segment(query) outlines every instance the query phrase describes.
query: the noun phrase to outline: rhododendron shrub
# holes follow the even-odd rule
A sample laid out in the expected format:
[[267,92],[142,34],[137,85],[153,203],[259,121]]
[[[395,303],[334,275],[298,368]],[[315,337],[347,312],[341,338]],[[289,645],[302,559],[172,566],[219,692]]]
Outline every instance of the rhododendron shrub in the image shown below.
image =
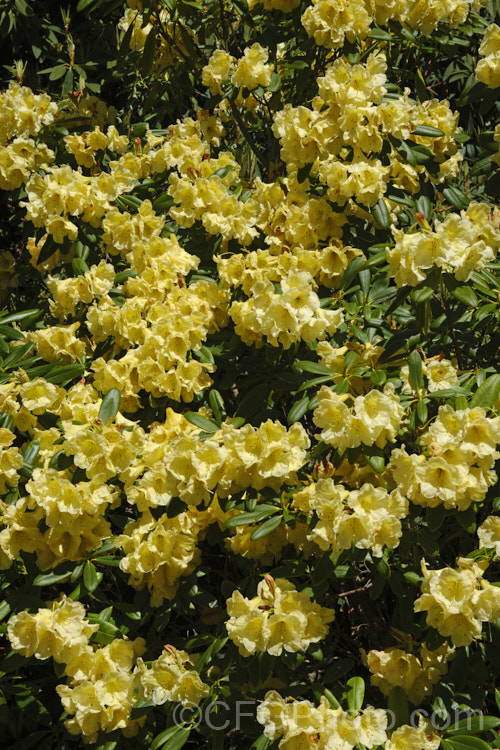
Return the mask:
[[2,747],[200,750],[456,750],[500,748],[500,580],[500,486],[497,480],[500,451],[499,291],[500,195],[500,36],[498,3],[472,0],[260,0],[80,0],[68,8],[39,0],[17,0],[0,8],[0,28],[14,55],[0,74],[0,623],[0,726]]

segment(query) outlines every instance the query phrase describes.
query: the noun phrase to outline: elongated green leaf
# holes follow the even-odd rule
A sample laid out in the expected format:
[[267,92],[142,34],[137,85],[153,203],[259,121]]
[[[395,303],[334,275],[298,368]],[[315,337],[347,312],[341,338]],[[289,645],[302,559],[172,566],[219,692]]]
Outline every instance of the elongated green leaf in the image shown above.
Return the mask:
[[115,417],[119,410],[121,399],[121,392],[116,388],[111,388],[104,397],[98,415],[104,424],[106,424]]
[[147,36],[143,51],[142,64],[142,73],[145,77],[150,73],[153,66],[154,59],[156,48],[156,33],[153,27]]
[[254,524],[265,518],[278,510],[276,506],[268,504],[261,504],[256,511],[240,513],[225,520],[224,527],[228,528],[232,528],[237,526]]
[[463,210],[467,208],[470,202],[470,200],[464,192],[460,189],[456,187],[452,186],[444,189],[443,194],[447,201],[456,208],[460,210]]
[[214,422],[210,420],[196,412],[189,411],[184,413],[184,417],[193,424],[206,432],[213,433],[217,432],[219,430],[219,426]]
[[283,519],[281,515],[279,515],[269,519],[260,525],[254,530],[250,536],[250,541],[255,541],[269,534],[277,528],[279,527]]
[[422,364],[422,360],[418,352],[415,349],[410,355],[408,360],[409,368],[409,377],[410,383],[415,390],[420,390],[424,386],[424,382]]
[[358,272],[365,262],[365,256],[357,256],[350,262],[343,274],[341,281],[341,289],[344,290],[348,288],[354,280]]
[[330,375],[332,378],[334,375],[333,371],[329,368],[316,362],[312,362],[304,360],[295,362],[293,366],[297,370],[319,375]]
[[81,12],[85,10],[90,6],[95,3],[96,3],[96,0],[79,0],[78,4],[77,5],[77,12]]
[[414,135],[428,137],[432,137],[436,138],[444,136],[444,132],[437,128],[431,126],[423,125],[417,125],[415,129],[413,130],[412,134]]
[[224,401],[219,391],[215,389],[211,389],[209,393],[209,401],[216,423],[220,425],[226,416]]
[[400,686],[396,686],[391,691],[388,698],[388,709],[394,714],[395,722],[395,727],[410,723],[409,722],[409,706],[408,699],[405,692]]
[[49,730],[39,730],[21,739],[16,742],[9,744],[9,750],[28,750],[36,746],[43,747],[42,740],[46,739],[50,734]]
[[222,179],[232,172],[235,168],[233,165],[227,165],[227,166],[220,168],[213,173],[213,176],[217,176],[221,178]]
[[470,733],[482,732],[497,728],[500,724],[500,718],[481,715],[473,714],[463,719],[448,728],[447,734],[452,735],[467,735]]
[[491,745],[483,740],[479,738],[466,735],[456,735],[442,741],[441,747],[445,750],[491,750]]
[[180,750],[184,745],[189,737],[191,729],[183,726],[174,726],[165,730],[156,736],[150,746],[150,750],[157,750],[167,745],[166,750]]
[[477,307],[479,303],[476,295],[472,288],[467,286],[459,286],[451,291],[451,295],[461,302],[465,304],[470,307]]
[[96,589],[99,583],[97,571],[95,567],[89,559],[85,564],[83,575],[83,581],[85,586],[87,590],[91,593]]
[[287,421],[288,425],[293,424],[301,419],[308,410],[309,406],[310,399],[309,395],[302,396],[302,398],[295,402],[289,411],[287,417]]
[[384,198],[380,198],[376,204],[371,210],[371,212],[376,222],[378,227],[382,229],[387,229],[390,225],[390,215]]
[[349,710],[354,714],[358,712],[361,708],[363,703],[365,691],[365,685],[364,681],[361,677],[357,676],[347,680],[347,685],[349,688],[346,698]]
[[[4,317],[0,317],[0,324],[4,325],[9,324],[13,322],[18,322],[28,320],[31,322],[33,322],[42,315],[42,310],[36,309],[29,309],[17,313],[13,313]],[[1,312],[0,316],[2,316]]]
[[51,586],[58,583],[68,579],[71,575],[71,571],[61,574],[51,573],[39,575],[33,580],[33,585],[38,587],[45,586]]

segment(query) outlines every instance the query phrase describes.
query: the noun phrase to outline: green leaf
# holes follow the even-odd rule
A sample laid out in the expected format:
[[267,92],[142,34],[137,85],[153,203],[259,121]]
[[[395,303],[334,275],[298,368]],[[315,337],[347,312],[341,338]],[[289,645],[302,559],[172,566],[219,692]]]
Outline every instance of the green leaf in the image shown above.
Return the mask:
[[87,9],[89,6],[96,2],[96,0],[79,0],[76,10],[78,11],[76,12],[80,12]]
[[288,413],[287,418],[287,424],[291,425],[300,420],[305,414],[309,408],[310,399],[309,395],[306,395],[294,403]]
[[336,659],[327,670],[324,676],[324,681],[330,683],[336,681],[351,671],[355,665],[355,661],[352,658]]
[[23,460],[24,464],[32,466],[40,450],[40,440],[36,440],[29,443],[29,444],[25,449],[23,453]]
[[166,750],[180,750],[187,741],[191,730],[190,728],[181,726],[174,726],[165,730],[155,737],[150,746],[150,750],[157,750],[162,747],[164,747],[168,741],[168,744]]
[[360,677],[356,676],[347,681],[347,685],[350,688],[347,694],[346,698],[349,711],[353,714],[357,713],[361,708],[363,703],[365,691],[365,685],[364,680]]
[[326,688],[324,688],[322,693],[327,699],[330,705],[330,707],[334,709],[341,708],[341,705],[339,701],[338,701],[330,690]]
[[294,363],[293,368],[302,371],[307,372],[318,375],[330,375],[333,379],[334,374],[331,369],[319,363],[305,360],[303,361],[298,361]]
[[390,42],[394,40],[393,36],[387,31],[374,25],[367,37],[370,38],[381,41],[386,41]]
[[492,407],[500,394],[500,374],[494,374],[487,378],[475,392],[470,403],[471,408],[478,406],[485,408]]
[[204,417],[196,412],[188,411],[183,415],[188,421],[206,432],[213,434],[219,430],[219,426],[214,422]]
[[226,416],[226,412],[223,398],[219,391],[215,389],[211,389],[209,393],[209,399],[210,407],[212,411],[217,424],[220,425]]
[[283,520],[282,514],[269,519],[263,523],[254,530],[250,536],[250,541],[255,541],[265,536],[266,536],[279,527]]
[[36,576],[33,581],[33,585],[38,587],[45,586],[51,586],[66,580],[71,576],[71,571],[61,574],[49,573]]
[[459,210],[463,210],[467,208],[470,202],[470,200],[464,192],[460,189],[456,187],[451,186],[444,189],[443,191],[443,195],[449,203]]
[[395,728],[409,723],[409,705],[407,696],[403,689],[399,686],[395,686],[391,691],[388,698],[388,709],[393,713],[395,720]]
[[431,126],[423,125],[417,125],[415,129],[412,131],[412,135],[437,138],[444,136],[444,132],[437,128]]
[[45,743],[44,744],[40,744],[51,732],[48,730],[40,730],[27,736],[16,742],[9,744],[9,750],[28,750],[36,745],[43,747]]
[[111,388],[104,397],[100,408],[98,416],[106,426],[109,421],[115,417],[119,410],[121,399],[121,392],[116,388]]
[[422,213],[426,220],[430,222],[432,215],[433,206],[429,198],[424,195],[418,197],[416,203],[416,207],[418,212]]
[[385,461],[383,456],[372,455],[370,456],[365,456],[367,462],[372,469],[377,473],[382,474],[385,468]]
[[235,168],[233,165],[227,165],[224,167],[220,168],[213,173],[213,176],[217,176],[221,178],[222,179],[232,172]]
[[491,750],[491,745],[480,738],[471,737],[467,735],[456,735],[451,738],[448,738],[441,741],[441,746],[442,750]]
[[153,27],[147,36],[143,51],[142,63],[141,68],[143,76],[147,76],[151,72],[153,65],[156,48],[156,33]]
[[96,589],[99,583],[97,571],[93,563],[89,559],[85,564],[83,574],[83,582],[87,590],[91,593]]
[[428,416],[428,411],[426,403],[424,400],[420,399],[417,404],[417,416],[419,420],[420,424],[424,424],[427,420]]
[[447,729],[447,734],[456,735],[467,735],[471,733],[483,732],[497,728],[500,724],[500,718],[474,714],[459,721]]
[[52,68],[49,78],[50,81],[54,81],[60,79],[66,74],[68,67],[66,64],[61,64]]
[[0,313],[0,324],[4,325],[9,324],[13,322],[17,322],[21,321],[26,322],[28,319],[31,324],[35,320],[42,315],[42,310],[38,309],[29,309],[23,311],[2,317],[2,313]]
[[424,386],[424,382],[421,355],[415,350],[410,353],[408,362],[409,366],[409,377],[410,383],[414,389],[418,391]]
[[429,299],[434,294],[434,290],[432,287],[424,286],[419,288],[418,288],[411,292],[411,297],[413,302],[417,304],[425,301]]
[[299,168],[297,174],[297,181],[300,183],[304,182],[309,176],[312,165],[312,163],[306,163],[306,164]]
[[472,288],[467,286],[459,286],[451,291],[451,295],[461,302],[465,304],[470,307],[477,307],[479,303],[476,295]]
[[281,78],[279,74],[275,71],[274,71],[271,76],[270,82],[268,86],[268,90],[272,92],[275,92],[279,90],[281,83]]
[[382,229],[388,229],[390,225],[390,215],[384,198],[380,198],[373,208],[372,207],[371,212],[375,220],[378,227]]
[[277,506],[266,504],[261,504],[256,511],[240,513],[225,520],[223,524],[225,528],[231,528],[243,525],[250,525],[260,521],[274,513],[278,510]]
[[354,258],[348,265],[343,274],[341,281],[341,289],[344,290],[348,288],[354,280],[359,271],[364,264],[366,259],[363,255]]
[[89,271],[89,267],[83,258],[79,257],[73,258],[71,263],[73,272],[76,276],[83,275]]

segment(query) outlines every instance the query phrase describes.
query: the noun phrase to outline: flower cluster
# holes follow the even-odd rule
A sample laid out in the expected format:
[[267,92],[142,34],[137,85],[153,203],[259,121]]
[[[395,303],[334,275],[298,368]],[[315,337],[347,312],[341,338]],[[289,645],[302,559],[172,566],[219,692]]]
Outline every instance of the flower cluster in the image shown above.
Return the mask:
[[421,645],[419,657],[415,654],[394,646],[383,650],[372,650],[367,653],[362,652],[363,660],[372,674],[371,683],[379,688],[384,695],[389,695],[393,688],[397,686],[402,688],[411,702],[415,705],[421,704],[425,697],[431,694],[433,687],[448,670],[448,661],[454,657],[454,649],[445,644],[435,650],[429,650],[425,644]]
[[391,733],[388,733],[386,711],[369,706],[356,714],[332,707],[323,695],[318,707],[306,700],[286,702],[279,693],[273,690],[267,693],[257,710],[257,719],[264,727],[264,735],[271,740],[280,739],[278,747],[283,750],[294,747],[312,750],[319,745],[326,750],[350,750],[360,743],[367,749],[383,745],[386,750],[437,750],[440,744],[440,738],[425,721],[421,720],[418,727],[403,725]]
[[278,656],[284,651],[294,652],[305,650],[309,645],[322,639],[328,634],[328,624],[334,620],[334,610],[323,607],[312,601],[305,592],[298,592],[290,582],[284,579],[274,579],[267,574],[257,587],[257,595],[251,599],[242,596],[238,590],[234,591],[232,597],[226,602],[229,619],[226,623],[226,628],[230,638],[237,646],[241,655],[248,656],[258,651],[266,651],[272,655]]
[[331,550],[335,556],[343,549],[349,549],[353,543],[358,548],[371,549],[375,556],[382,556],[384,547],[397,548],[402,531],[400,520],[408,514],[408,503],[398,490],[389,493],[382,487],[375,487],[369,483],[364,483],[360,489],[349,491],[343,485],[334,483],[332,479],[320,479],[294,495],[293,506],[312,516],[313,512],[319,517],[308,537],[323,550]]
[[365,395],[355,397],[351,407],[347,402],[353,398],[348,394],[337,394],[327,386],[323,386],[317,393],[319,404],[313,414],[314,424],[322,430],[318,435],[323,441],[342,451],[362,445],[384,447],[386,443],[393,442],[402,422],[404,412],[392,385],[387,383],[383,391],[372,389]]
[[422,570],[424,577],[421,589],[423,594],[414,602],[414,611],[419,612],[426,612],[426,623],[437,630],[443,636],[450,637],[455,646],[465,646],[481,636],[482,623],[495,621],[500,615],[500,590],[482,577],[489,563],[482,561],[475,562],[468,558],[459,558],[457,561],[458,569],[446,568],[430,571],[422,561]]
[[192,668],[189,655],[170,646],[165,646],[165,652],[147,667],[141,658],[147,648],[144,639],[139,637],[133,641],[117,638],[101,648],[90,645],[89,640],[99,628],[99,622],[93,624],[85,619],[85,609],[81,603],[62,596],[48,608],[42,608],[34,615],[24,611],[9,618],[7,634],[13,649],[24,656],[34,656],[38,659],[53,658],[57,663],[65,665],[63,673],[68,679],[68,684],[59,684],[56,689],[65,711],[71,716],[64,723],[70,734],[82,734],[85,742],[95,742],[100,731],[111,732],[120,728],[126,736],[134,736],[145,718],[131,719],[131,708],[138,699],[148,699],[158,706],[169,700],[195,706],[208,694],[209,688]]
[[488,205],[472,202],[467,209],[458,214],[450,213],[443,222],[437,224],[434,230],[428,229],[408,234],[399,229],[393,229],[395,244],[393,248],[387,248],[387,255],[391,271],[398,286],[408,285],[415,286],[426,278],[426,270],[437,267],[454,274],[458,281],[467,281],[473,271],[482,269],[486,262],[495,260],[500,244],[500,234]]
[[302,17],[302,23],[309,36],[314,37],[316,44],[332,49],[342,47],[345,38],[352,43],[357,38],[363,39],[368,36],[372,22],[384,25],[390,20],[407,23],[412,27],[420,29],[424,34],[430,34],[437,26],[440,21],[446,20],[450,26],[455,26],[464,21],[471,7],[475,5],[474,0],[449,0],[441,4],[433,0],[426,0],[422,3],[415,0],[399,0],[389,3],[377,0],[373,3],[358,0],[354,3],[343,0],[313,0]]
[[495,549],[495,554],[500,557],[500,516],[488,516],[478,529],[477,532],[480,546],[489,549]]
[[499,454],[496,448],[500,441],[500,417],[486,417],[485,410],[480,407],[456,411],[449,406],[440,406],[437,416],[421,439],[422,446],[426,446],[427,454],[408,453],[405,447],[394,449],[391,455],[390,467],[394,481],[403,495],[418,505],[433,507],[443,504],[446,509],[455,508],[466,510],[472,502],[482,502],[489,487],[495,483],[494,463]]
[[493,89],[500,87],[500,27],[496,24],[491,24],[485,31],[479,50],[479,54],[482,58],[477,64],[475,71],[477,79]]
[[316,339],[324,339],[329,334],[333,334],[343,321],[342,310],[328,310],[321,307],[320,300],[314,289],[315,285],[311,275],[306,271],[291,271],[281,281],[280,288],[277,292],[271,281],[257,281],[253,284],[249,298],[243,302],[235,301],[230,308],[230,315],[235,324],[235,331],[246,344],[262,346],[264,339],[273,346],[282,345],[286,350],[295,342],[302,340],[311,342]]

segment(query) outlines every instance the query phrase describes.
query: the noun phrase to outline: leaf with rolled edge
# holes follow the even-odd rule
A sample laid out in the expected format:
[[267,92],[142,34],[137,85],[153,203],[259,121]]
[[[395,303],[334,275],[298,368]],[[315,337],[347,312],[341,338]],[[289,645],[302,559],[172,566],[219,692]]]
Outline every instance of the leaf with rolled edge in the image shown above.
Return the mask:
[[270,518],[255,529],[250,536],[250,541],[255,541],[259,539],[268,535],[280,526],[283,520],[281,513],[280,515]]
[[104,424],[107,424],[111,419],[115,417],[119,410],[121,399],[121,392],[116,388],[111,388],[106,394],[103,399],[98,416]]
[[184,413],[184,416],[188,421],[206,432],[213,434],[219,430],[219,426],[214,422],[210,420],[196,412],[189,411]]
[[373,216],[378,227],[382,229],[386,229],[389,228],[391,220],[390,219],[390,215],[384,198],[380,198],[373,208],[371,210],[372,216]]

